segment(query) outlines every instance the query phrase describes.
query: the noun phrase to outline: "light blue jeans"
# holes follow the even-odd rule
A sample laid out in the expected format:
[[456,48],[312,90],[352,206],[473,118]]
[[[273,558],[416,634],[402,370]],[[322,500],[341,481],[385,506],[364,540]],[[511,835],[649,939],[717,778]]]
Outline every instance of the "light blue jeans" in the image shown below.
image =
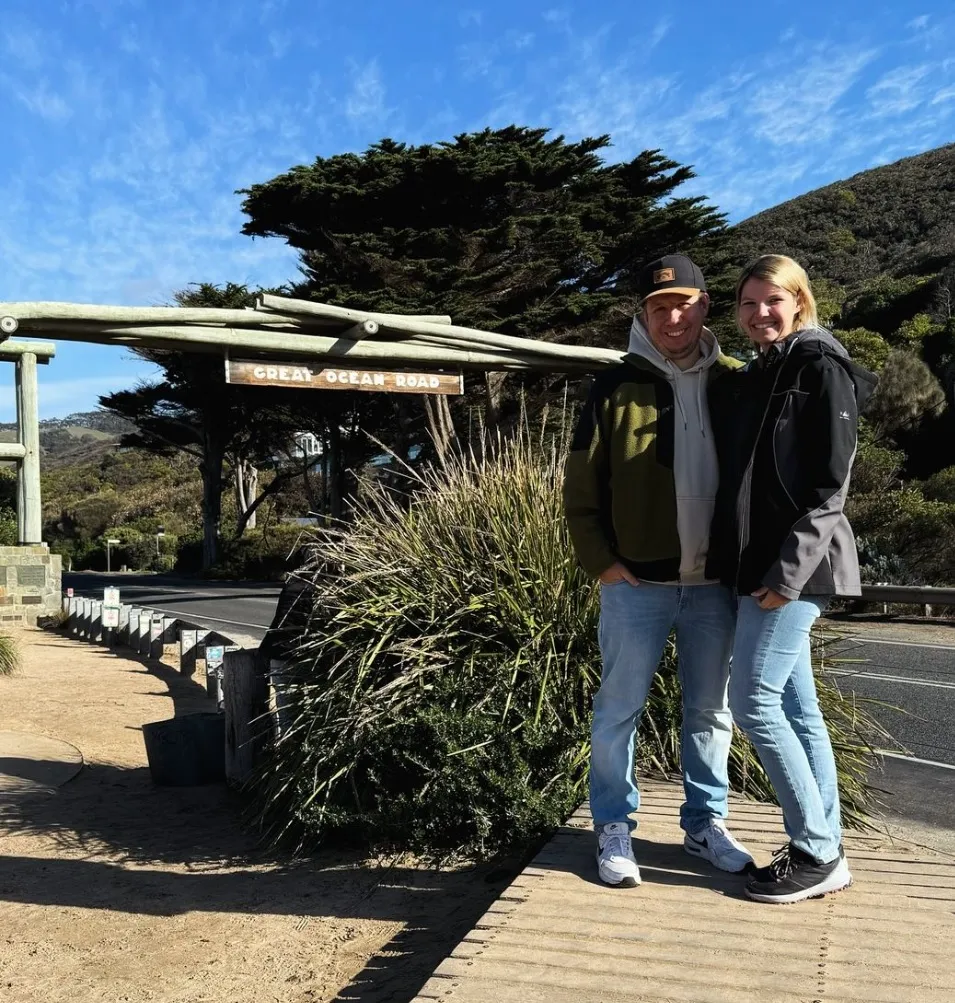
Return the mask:
[[634,773],[635,736],[644,706],[671,629],[675,628],[683,703],[682,758],[685,800],[680,812],[683,830],[696,833],[714,818],[724,818],[727,813],[727,764],[732,731],[727,689],[735,616],[732,592],[720,585],[678,586],[641,582],[637,587],[623,582],[601,586],[599,638],[603,666],[601,684],[594,700],[590,781],[590,806],[595,825],[626,821],[632,829],[637,824],[628,817],[639,808],[639,792]]
[[730,683],[730,703],[736,724],[748,735],[774,788],[783,811],[786,832],[795,846],[825,863],[837,858],[841,839],[841,819],[836,768],[830,739],[818,702],[811,663],[810,629],[828,602],[824,597],[807,597],[774,610],[761,610],[755,597],[745,596],[739,598],[738,617]]

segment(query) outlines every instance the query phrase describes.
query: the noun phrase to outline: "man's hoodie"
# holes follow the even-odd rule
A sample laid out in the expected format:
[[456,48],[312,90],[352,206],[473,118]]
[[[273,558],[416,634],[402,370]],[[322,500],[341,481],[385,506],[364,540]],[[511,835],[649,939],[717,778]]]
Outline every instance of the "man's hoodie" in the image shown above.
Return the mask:
[[705,582],[704,570],[719,476],[718,464],[707,401],[707,370],[713,366],[721,353],[715,337],[706,327],[700,340],[701,358],[687,370],[682,370],[656,349],[640,319],[635,316],[630,334],[628,352],[647,361],[672,384],[676,412],[674,419],[674,474],[677,508],[677,523],[681,552],[679,582],[683,584],[701,584]]

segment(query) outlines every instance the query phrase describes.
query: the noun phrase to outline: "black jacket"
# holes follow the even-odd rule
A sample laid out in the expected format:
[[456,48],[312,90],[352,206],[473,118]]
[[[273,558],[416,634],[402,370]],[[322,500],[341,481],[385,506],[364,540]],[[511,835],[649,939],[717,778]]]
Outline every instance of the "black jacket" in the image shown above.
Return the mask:
[[711,411],[720,465],[720,481],[711,536],[707,574],[747,595],[764,585],[793,600],[805,595],[861,595],[855,540],[843,510],[856,449],[858,412],[875,387],[877,377],[851,362],[844,348],[828,331],[816,328],[797,332],[715,386],[711,398]]

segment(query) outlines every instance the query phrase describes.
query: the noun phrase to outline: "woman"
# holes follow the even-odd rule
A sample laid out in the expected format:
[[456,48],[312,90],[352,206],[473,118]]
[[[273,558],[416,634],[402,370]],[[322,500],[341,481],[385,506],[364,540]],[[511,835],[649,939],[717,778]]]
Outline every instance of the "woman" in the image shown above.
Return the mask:
[[738,619],[730,682],[730,703],[735,721],[750,738],[780,800],[789,841],[769,866],[750,873],[746,895],[760,902],[791,903],[847,887],[852,879],[841,845],[840,809],[834,755],[816,696],[810,656],[810,629],[832,596],[860,595],[858,561],[852,532],[843,510],[856,443],[858,410],[875,387],[876,377],[851,363],[843,346],[818,324],[815,303],[805,270],[789,257],[767,254],[745,268],[736,289],[737,322],[759,353],[747,367],[714,387],[713,421],[720,461],[720,486],[716,504],[708,573],[737,590]]

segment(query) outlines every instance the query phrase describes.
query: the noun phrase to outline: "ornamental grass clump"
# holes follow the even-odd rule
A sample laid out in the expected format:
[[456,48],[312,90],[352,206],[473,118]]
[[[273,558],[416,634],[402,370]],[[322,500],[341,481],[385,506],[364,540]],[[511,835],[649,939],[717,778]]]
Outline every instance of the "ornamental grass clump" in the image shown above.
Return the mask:
[[[516,436],[450,460],[444,466],[411,473],[405,495],[375,484],[357,504],[349,528],[316,540],[312,562],[301,572],[314,586],[307,627],[289,646],[280,693],[282,729],[256,782],[260,824],[268,838],[305,849],[329,838],[408,849],[431,855],[486,856],[528,845],[561,824],[586,795],[591,697],[599,681],[598,590],[577,568],[563,514],[560,489],[567,428],[548,428],[533,434],[526,426]],[[642,766],[670,776],[679,769],[680,701],[673,648],[669,646],[646,710],[641,747]],[[869,797],[862,781],[867,746],[857,732],[867,721],[859,715],[838,742],[852,815]],[[749,747],[739,737],[733,750],[733,777],[756,796],[770,796],[769,785]]]
[[19,669],[21,661],[21,656],[18,644],[14,638],[5,634],[0,634],[0,676],[11,675]]

